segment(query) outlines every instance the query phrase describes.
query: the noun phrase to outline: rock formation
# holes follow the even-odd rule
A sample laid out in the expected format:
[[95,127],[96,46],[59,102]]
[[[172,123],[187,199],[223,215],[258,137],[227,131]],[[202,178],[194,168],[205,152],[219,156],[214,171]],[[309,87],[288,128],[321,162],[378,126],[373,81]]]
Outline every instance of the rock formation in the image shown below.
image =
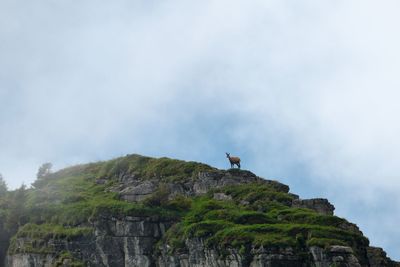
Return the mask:
[[[219,170],[202,164],[165,159],[154,159],[133,155],[111,161],[88,164],[62,170],[48,177],[47,183],[30,191],[34,203],[29,203],[31,211],[25,224],[18,229],[11,241],[5,263],[5,267],[38,266],[129,266],[192,267],[209,266],[222,267],[307,266],[326,267],[331,266],[368,267],[400,266],[397,262],[390,260],[382,249],[372,247],[357,226],[333,215],[334,207],[327,199],[302,199],[289,192],[289,187],[276,181],[263,179],[248,171],[234,170]],[[34,215],[39,206],[41,211]]]

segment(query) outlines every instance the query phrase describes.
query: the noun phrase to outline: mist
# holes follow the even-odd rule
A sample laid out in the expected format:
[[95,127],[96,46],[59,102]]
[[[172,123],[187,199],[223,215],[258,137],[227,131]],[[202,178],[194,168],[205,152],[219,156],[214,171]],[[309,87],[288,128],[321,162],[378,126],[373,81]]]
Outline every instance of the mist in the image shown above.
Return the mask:
[[399,80],[397,73],[400,63],[397,2],[352,1],[303,2],[281,1],[204,1],[197,3],[173,0],[158,3],[153,1],[43,1],[37,2],[4,0],[0,5],[0,169],[10,188],[33,182],[38,168],[44,162],[52,162],[57,169],[74,164],[107,159],[131,153],[201,161],[220,168],[229,168],[224,152],[241,155],[244,167],[263,177],[282,180],[303,197],[327,197],[336,207],[336,214],[357,223],[373,245],[384,247],[392,258],[399,259],[400,233],[396,226],[399,216],[399,191],[400,126],[398,119]]

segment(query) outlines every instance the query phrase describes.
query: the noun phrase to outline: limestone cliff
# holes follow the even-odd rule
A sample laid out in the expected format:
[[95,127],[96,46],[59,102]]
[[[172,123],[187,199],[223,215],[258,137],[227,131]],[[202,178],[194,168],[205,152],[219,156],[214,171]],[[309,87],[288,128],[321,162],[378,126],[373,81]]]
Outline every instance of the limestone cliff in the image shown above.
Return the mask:
[[369,242],[356,225],[333,215],[334,206],[325,199],[301,199],[296,195],[289,192],[289,187],[276,181],[261,178],[250,172],[233,169],[227,171],[219,170],[203,164],[173,160],[165,158],[155,159],[133,155],[109,161],[77,166],[59,171],[36,183],[36,188],[28,190],[29,199],[25,205],[27,216],[11,240],[5,262],[6,267],[35,266],[180,266],[249,266],[253,267],[264,266],[400,266],[400,264],[390,260],[382,249],[370,247]]

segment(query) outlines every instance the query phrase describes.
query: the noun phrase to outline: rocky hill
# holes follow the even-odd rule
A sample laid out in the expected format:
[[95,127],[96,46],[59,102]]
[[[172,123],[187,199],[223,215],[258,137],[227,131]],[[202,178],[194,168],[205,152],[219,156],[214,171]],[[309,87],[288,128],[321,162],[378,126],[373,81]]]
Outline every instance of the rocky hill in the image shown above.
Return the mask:
[[400,266],[400,264],[390,260],[382,249],[369,246],[369,242],[356,225],[333,215],[334,206],[325,199],[302,199],[289,191],[289,187],[276,181],[263,179],[250,172],[235,169],[219,170],[204,164],[163,158],[156,159],[137,155],[130,155],[108,161],[70,167],[48,175],[36,181],[32,189],[21,188],[0,197],[0,260],[8,267],[33,266],[174,266],[249,266],[253,267],[264,266]]

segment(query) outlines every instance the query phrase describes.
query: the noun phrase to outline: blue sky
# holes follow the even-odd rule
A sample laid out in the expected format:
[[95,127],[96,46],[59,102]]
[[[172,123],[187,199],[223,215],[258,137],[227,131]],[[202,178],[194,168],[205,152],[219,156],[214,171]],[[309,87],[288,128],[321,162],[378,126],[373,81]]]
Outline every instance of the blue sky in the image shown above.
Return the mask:
[[80,1],[64,0],[20,1],[2,0],[0,4],[0,170],[11,188],[32,183],[39,164],[49,161],[59,168],[78,163],[101,160],[132,153],[200,161],[221,168],[229,167],[224,152],[241,156],[244,167],[263,177],[282,181],[303,197],[327,197],[336,207],[336,214],[358,224],[374,245],[383,247],[391,257],[400,260],[400,231],[396,224],[400,219],[399,172],[400,145],[399,98],[400,40],[397,11],[400,6],[396,1],[254,1],[148,1]]

